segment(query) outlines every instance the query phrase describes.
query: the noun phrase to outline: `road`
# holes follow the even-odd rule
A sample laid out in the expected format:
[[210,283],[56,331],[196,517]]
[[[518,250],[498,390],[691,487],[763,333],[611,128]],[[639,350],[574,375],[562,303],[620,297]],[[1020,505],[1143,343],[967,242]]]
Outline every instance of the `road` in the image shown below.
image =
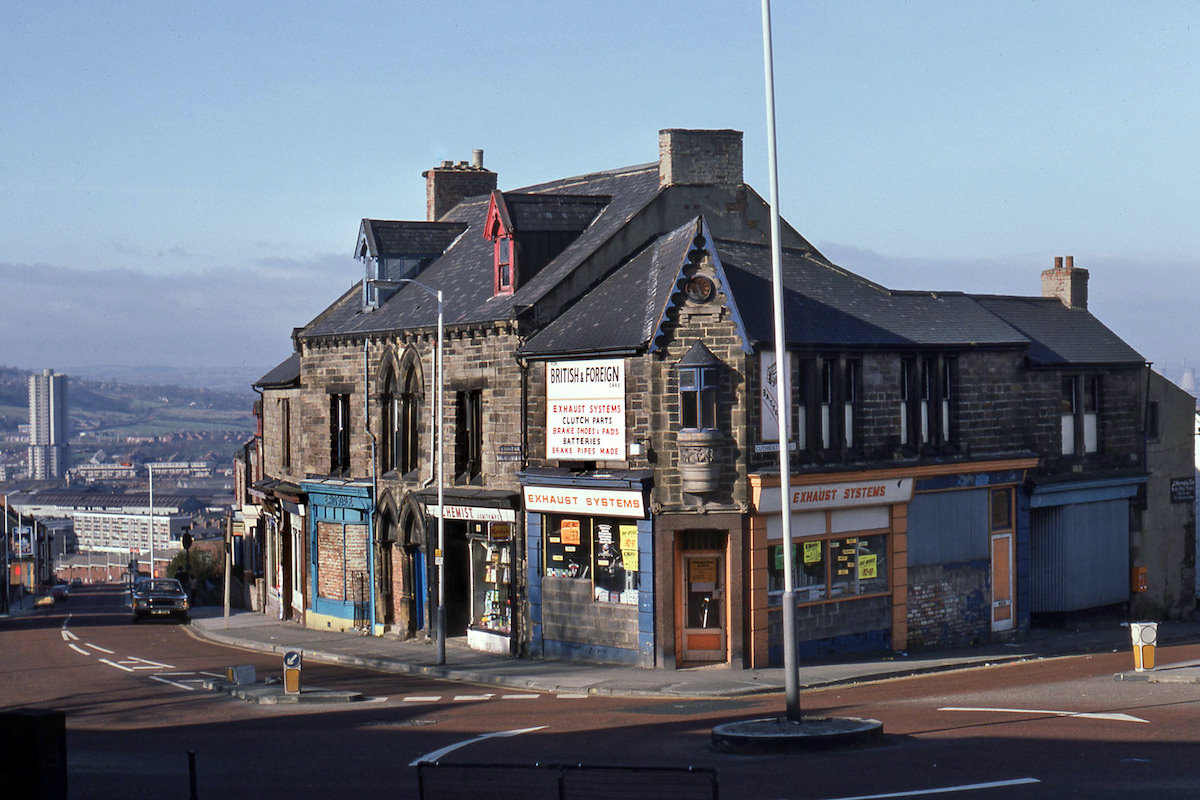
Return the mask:
[[[417,797],[415,761],[436,757],[444,763],[565,763],[716,767],[723,797],[791,800],[875,797],[1059,798],[1200,797],[1200,761],[1192,757],[1200,736],[1200,685],[1113,682],[1113,673],[1130,669],[1129,652],[1031,662],[804,693],[800,701],[808,715],[869,717],[883,721],[887,742],[879,747],[818,753],[746,756],[717,753],[709,745],[710,728],[720,722],[779,714],[784,702],[776,695],[737,699],[658,699],[560,695],[503,690],[305,662],[304,686],[362,691],[368,701],[330,705],[259,706],[200,688],[205,675],[222,676],[227,665],[254,664],[260,679],[282,673],[280,659],[195,640],[184,626],[167,623],[130,624],[124,594],[116,587],[88,587],[47,612],[0,621],[0,708],[63,709],[67,718],[68,780],[71,797],[188,796],[188,752],[194,753],[199,798],[326,797],[332,792],[370,793],[395,798]],[[1200,645],[1159,649],[1160,664],[1200,658]]]

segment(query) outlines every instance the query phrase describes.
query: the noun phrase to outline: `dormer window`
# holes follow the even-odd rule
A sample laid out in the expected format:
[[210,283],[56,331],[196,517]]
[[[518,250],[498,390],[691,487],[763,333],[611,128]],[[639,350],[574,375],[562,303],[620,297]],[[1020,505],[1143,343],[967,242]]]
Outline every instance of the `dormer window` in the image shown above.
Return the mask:
[[510,294],[514,291],[513,277],[512,240],[511,236],[497,236],[494,243],[495,257],[495,280],[494,293],[498,295],[503,294]]

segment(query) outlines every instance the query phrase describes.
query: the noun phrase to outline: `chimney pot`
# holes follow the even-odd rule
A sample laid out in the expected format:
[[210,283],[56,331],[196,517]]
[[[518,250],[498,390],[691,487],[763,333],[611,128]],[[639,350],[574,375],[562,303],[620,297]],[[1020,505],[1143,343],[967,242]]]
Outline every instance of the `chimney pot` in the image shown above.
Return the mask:
[[1074,259],[1073,255],[1069,255],[1065,257],[1065,268],[1069,270],[1074,268]]
[[481,149],[474,149],[472,152],[472,166],[476,169],[483,169],[483,157],[484,151]]
[[1063,258],[1060,256],[1054,258],[1054,269],[1058,270],[1062,269],[1063,263]]

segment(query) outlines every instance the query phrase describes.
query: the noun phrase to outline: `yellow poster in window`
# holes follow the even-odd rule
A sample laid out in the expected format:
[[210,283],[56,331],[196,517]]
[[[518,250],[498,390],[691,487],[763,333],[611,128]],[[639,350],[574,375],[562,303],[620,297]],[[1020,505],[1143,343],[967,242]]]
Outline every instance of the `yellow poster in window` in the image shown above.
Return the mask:
[[859,556],[858,561],[858,577],[860,580],[867,579],[873,579],[877,577],[877,556],[872,554],[864,554]]
[[803,562],[806,564],[820,563],[822,559],[823,547],[823,543],[819,541],[811,542],[807,541],[803,543]]
[[619,525],[619,541],[622,560],[624,569],[633,572],[638,571],[638,531],[636,525]]

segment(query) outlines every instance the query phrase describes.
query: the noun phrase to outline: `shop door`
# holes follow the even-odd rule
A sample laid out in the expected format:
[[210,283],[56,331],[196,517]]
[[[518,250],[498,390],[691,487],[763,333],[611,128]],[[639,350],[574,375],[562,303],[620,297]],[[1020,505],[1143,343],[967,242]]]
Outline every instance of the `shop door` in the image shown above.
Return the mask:
[[683,551],[681,558],[681,569],[679,573],[679,600],[682,611],[682,646],[681,661],[685,663],[708,662],[722,662],[726,660],[726,622],[724,581],[725,567],[724,553],[719,551]]
[[1014,620],[1012,565],[1012,533],[993,535],[991,541],[992,563],[992,630],[998,632],[1012,629]]

